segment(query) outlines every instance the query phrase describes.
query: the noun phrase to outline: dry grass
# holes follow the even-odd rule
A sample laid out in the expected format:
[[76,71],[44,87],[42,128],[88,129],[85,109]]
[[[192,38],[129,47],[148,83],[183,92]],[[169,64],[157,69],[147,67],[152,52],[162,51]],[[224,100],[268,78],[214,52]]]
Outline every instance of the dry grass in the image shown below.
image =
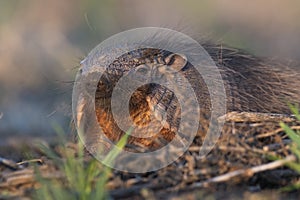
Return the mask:
[[[243,188],[242,192],[246,194],[250,190],[260,191],[264,192],[268,189],[274,189],[298,183],[299,179],[299,175],[296,171],[286,167],[287,162],[295,161],[297,157],[291,147],[292,141],[284,131],[286,127],[280,127],[279,123],[275,121],[239,122],[234,122],[231,117],[231,121],[226,121],[221,137],[212,152],[203,159],[197,157],[201,143],[200,136],[195,138],[195,142],[183,156],[175,162],[167,167],[155,172],[151,172],[143,174],[133,174],[116,171],[112,171],[107,178],[105,185],[109,195],[116,198],[128,198],[134,196],[138,198],[155,196],[166,197],[171,197],[174,192],[181,193],[196,194],[196,191],[202,191],[206,194],[215,190],[219,191],[214,196],[217,198],[221,193],[225,193],[233,188]],[[34,188],[42,188],[44,179],[51,179],[51,181],[58,182],[61,187],[69,191],[70,189],[66,183],[66,177],[78,172],[72,171],[68,173],[59,166],[62,166],[49,152],[32,161],[39,170],[41,176],[37,182],[35,170],[33,166],[26,163],[14,163],[13,161],[1,160],[0,179],[1,197],[24,196],[32,196],[34,194]],[[80,155],[78,158],[78,151],[72,143],[68,143],[62,152],[62,148],[55,148],[54,152],[63,160],[68,159],[71,154],[77,155],[69,167],[75,165],[79,161],[82,163],[80,169],[89,174],[88,168],[92,161],[89,156],[80,161]],[[295,121],[286,123],[291,126],[290,130],[299,131],[300,123]],[[90,191],[96,191],[93,185],[100,176],[95,176],[90,185]],[[75,179],[68,181],[71,182],[77,181]]]

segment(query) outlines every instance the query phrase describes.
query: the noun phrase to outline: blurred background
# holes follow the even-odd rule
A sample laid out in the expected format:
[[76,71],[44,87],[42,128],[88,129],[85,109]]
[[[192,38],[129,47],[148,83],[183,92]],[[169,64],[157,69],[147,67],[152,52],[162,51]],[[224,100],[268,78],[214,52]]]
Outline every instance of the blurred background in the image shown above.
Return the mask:
[[159,26],[171,28],[182,31],[195,39],[200,38],[212,40],[219,44],[225,44],[246,50],[254,55],[289,59],[300,60],[300,0],[254,0],[250,1],[242,0],[187,0],[183,1],[175,0],[154,0],[150,1],[142,0],[100,0],[96,1],[74,0],[53,0],[49,1],[29,0],[2,0],[0,4],[0,131],[1,142],[8,137],[20,137],[37,136],[47,137],[55,136],[54,124],[58,124],[68,133],[70,132],[72,84],[80,61],[100,42],[114,34],[128,29],[146,26]]

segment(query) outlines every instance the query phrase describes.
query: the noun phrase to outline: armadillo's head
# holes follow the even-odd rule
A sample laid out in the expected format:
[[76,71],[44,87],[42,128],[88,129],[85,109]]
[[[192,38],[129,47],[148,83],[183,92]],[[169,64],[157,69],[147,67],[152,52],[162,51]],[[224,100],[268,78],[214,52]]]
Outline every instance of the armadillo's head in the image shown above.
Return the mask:
[[[114,93],[120,102],[123,99],[130,99],[130,101],[122,104],[122,107],[126,107],[128,102],[131,111],[144,104],[140,101],[144,101],[157,119],[163,123],[165,128],[169,128],[175,131],[178,126],[177,120],[178,120],[180,113],[177,99],[170,88],[178,83],[182,83],[180,72],[187,64],[187,58],[183,55],[155,49],[140,49],[123,55],[115,60],[106,68],[98,82],[95,97],[95,107],[100,106],[110,108]],[[172,116],[177,119],[169,117]]]
[[[162,123],[163,127],[176,131],[178,125],[178,121],[180,113],[177,99],[173,92],[169,90],[169,86],[181,81],[181,75],[177,76],[187,64],[187,58],[183,55],[155,49],[140,49],[122,55],[106,65],[102,65],[107,60],[107,56],[103,55],[96,58],[89,56],[81,62],[81,76],[86,80],[81,91],[93,98],[93,102],[85,102],[84,105],[94,103],[96,109],[111,109],[113,93],[118,88],[120,92],[129,91],[130,95],[129,109],[139,113],[138,108],[146,104],[153,113],[156,119]],[[118,99],[129,98],[125,95],[117,97]],[[82,111],[84,107],[79,107]],[[80,115],[77,120],[82,118]],[[116,112],[120,115],[123,113]],[[127,107],[124,103],[123,107]],[[88,115],[93,113],[85,113]],[[91,109],[89,112],[93,112]]]
[[165,51],[154,49],[140,49],[122,55],[108,65],[106,69],[101,71],[102,75],[97,85],[96,98],[110,98],[115,87],[118,82],[123,79],[122,86],[124,89],[131,84],[146,85],[150,83],[156,82],[163,81],[167,78],[171,78],[187,64],[187,60],[184,55],[176,54]]
[[146,62],[137,66],[129,71],[128,75],[136,79],[141,82],[159,82],[164,80],[164,79],[173,77],[186,65],[187,61],[186,57],[184,55],[176,54],[169,54],[169,55],[162,57],[164,56],[156,57],[154,61],[147,59],[146,58]]

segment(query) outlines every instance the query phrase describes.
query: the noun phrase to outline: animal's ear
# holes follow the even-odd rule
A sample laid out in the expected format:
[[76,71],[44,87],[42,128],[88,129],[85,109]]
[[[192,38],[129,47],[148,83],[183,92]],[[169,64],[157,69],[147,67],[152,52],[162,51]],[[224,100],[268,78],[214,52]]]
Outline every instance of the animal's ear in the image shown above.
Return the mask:
[[165,60],[166,64],[174,69],[174,70],[179,71],[187,64],[187,59],[185,55],[181,54],[171,54],[165,58]]

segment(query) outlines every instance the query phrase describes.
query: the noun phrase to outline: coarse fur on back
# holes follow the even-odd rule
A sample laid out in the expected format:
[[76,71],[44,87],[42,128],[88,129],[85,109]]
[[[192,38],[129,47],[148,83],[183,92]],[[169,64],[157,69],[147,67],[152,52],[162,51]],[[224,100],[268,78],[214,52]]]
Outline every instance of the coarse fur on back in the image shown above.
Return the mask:
[[[292,63],[269,59],[267,58],[259,58],[246,53],[240,50],[232,48],[220,47],[210,44],[208,45],[204,45],[204,47],[212,57],[224,74],[224,79],[230,88],[230,93],[226,96],[231,99],[232,104],[228,106],[228,111],[249,111],[256,112],[279,113],[291,113],[287,103],[300,104],[300,84],[299,67],[297,71],[293,68]],[[222,60],[220,60],[220,53],[222,53]]]
[[[240,111],[274,113],[279,113],[286,114],[290,113],[288,103],[296,104],[300,104],[300,80],[299,72],[294,69],[290,68],[291,63],[286,63],[264,58],[258,58],[238,49],[226,47],[208,42],[203,42],[202,46],[215,63],[222,77],[226,93],[226,105],[227,111]],[[170,68],[175,63],[185,63],[179,69],[178,73],[184,76],[190,83],[195,93],[204,116],[199,117],[200,124],[198,128],[205,131],[210,113],[211,109],[210,96],[208,89],[203,78],[193,66],[189,60],[189,55],[178,56],[177,52],[172,52],[164,50],[164,46],[170,40],[162,40],[159,33],[152,35],[151,41],[155,41],[157,46],[162,48],[142,48],[131,51],[121,55],[108,64],[106,69],[95,69],[101,71],[102,76],[99,80],[95,96],[95,103],[96,115],[99,123],[104,132],[111,141],[118,141],[124,133],[117,125],[113,116],[111,108],[111,98],[113,90],[120,78],[131,71],[136,69],[145,64],[154,68],[162,65]],[[153,137],[143,138],[129,137],[129,143],[134,145],[152,147],[156,149],[173,139],[178,127],[180,119],[180,108],[177,97],[171,90],[157,84],[145,84],[134,92],[131,97],[129,104],[129,109],[130,115],[136,126],[143,127],[153,119],[151,116],[155,116],[154,124],[161,125],[163,113],[166,113],[166,122],[163,129]],[[92,66],[100,60],[104,63],[114,56],[109,54],[104,50],[90,53],[83,63],[82,69]],[[179,40],[178,43],[170,44],[179,49],[183,49],[187,52],[192,52],[193,45],[183,45]],[[128,48],[126,44],[119,44],[123,50]],[[117,53],[120,49],[116,48],[109,52]],[[168,38],[176,37],[170,34]],[[186,62],[182,61],[187,58]]]
[[[222,75],[227,95],[227,111],[245,111],[256,112],[279,113],[289,113],[288,103],[299,103],[300,95],[298,86],[300,82],[298,74],[287,66],[258,58],[237,50],[229,48],[223,48],[222,53],[222,60],[219,60],[220,48],[214,45],[209,44],[204,44],[203,46],[216,63]],[[162,113],[167,113],[166,125],[158,135],[162,137],[139,138],[131,137],[129,143],[136,145],[150,146],[156,149],[173,139],[179,125],[180,114],[179,113],[180,107],[175,95],[171,91],[164,87],[156,84],[148,84],[138,89],[132,96],[129,107],[131,116],[136,125],[141,127],[150,122],[151,116],[154,112],[154,116],[162,116]],[[100,80],[96,94],[96,110],[98,121],[106,134],[111,140],[116,141],[121,137],[123,132],[119,129],[112,116],[109,98],[111,97],[112,90],[122,75],[146,62],[151,62],[158,57],[167,57],[172,53],[155,49],[141,49],[122,56],[110,65],[104,75]],[[189,62],[180,72],[189,80],[199,101],[200,107],[206,117],[199,117],[200,125],[199,130],[201,129],[205,132],[211,106],[209,101],[210,96],[204,81]],[[153,107],[161,108],[154,111]],[[105,91],[100,89],[105,87]],[[159,120],[156,124],[160,125]],[[162,120],[162,117],[156,119]],[[105,106],[102,102],[106,102]]]

